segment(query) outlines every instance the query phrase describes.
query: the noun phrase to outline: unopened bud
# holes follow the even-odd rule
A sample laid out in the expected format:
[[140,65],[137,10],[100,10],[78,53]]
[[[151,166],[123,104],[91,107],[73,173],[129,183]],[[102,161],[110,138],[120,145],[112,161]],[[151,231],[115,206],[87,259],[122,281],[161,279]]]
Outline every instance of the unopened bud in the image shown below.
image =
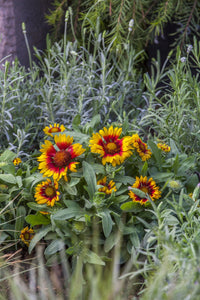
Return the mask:
[[129,24],[128,31],[131,32],[133,28],[134,24],[134,19],[131,19],[129,22]]
[[69,11],[67,9],[65,16],[65,22],[68,22],[69,16]]
[[25,35],[26,33],[26,27],[24,21],[22,24],[22,30]]

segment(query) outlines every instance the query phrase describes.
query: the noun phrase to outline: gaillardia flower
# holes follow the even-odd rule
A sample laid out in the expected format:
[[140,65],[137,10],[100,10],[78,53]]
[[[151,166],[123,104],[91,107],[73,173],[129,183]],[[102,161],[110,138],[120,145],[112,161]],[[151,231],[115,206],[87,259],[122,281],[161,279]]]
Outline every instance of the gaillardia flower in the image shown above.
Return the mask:
[[[147,178],[147,177],[140,176],[140,178],[138,177],[136,177],[136,181],[135,182],[132,186],[132,188],[136,188],[139,189],[145,193],[149,195],[149,196],[152,200],[153,201],[160,198],[161,196],[161,191],[159,191],[159,187],[157,187],[155,182],[151,177],[148,181]],[[143,205],[144,204],[149,200],[146,198],[142,198],[137,195],[131,190],[130,189],[129,194],[130,198],[132,198],[133,202],[138,202]]]
[[114,128],[112,126],[108,129],[105,127],[97,133],[94,133],[90,141],[91,152],[94,153],[99,153],[102,158],[102,164],[104,165],[107,163],[111,163],[114,168],[117,165],[119,165],[124,162],[125,159],[129,157],[132,153],[131,148],[132,150],[131,141],[131,137],[127,136],[120,139],[119,138],[122,132],[122,128],[117,128],[119,127]]
[[158,148],[165,152],[170,152],[171,149],[170,146],[166,145],[168,144],[162,143],[158,143],[157,146]]
[[55,201],[59,201],[59,197],[60,193],[58,190],[58,184],[57,182],[51,183],[53,182],[49,179],[46,180],[36,186],[35,191],[36,189],[35,198],[36,202],[39,204],[45,204],[45,203],[49,206],[53,207],[55,203]]
[[142,160],[143,161],[144,161],[148,160],[151,156],[152,152],[151,151],[148,147],[147,144],[142,141],[138,134],[134,134],[132,137],[132,141],[133,145],[136,149],[138,153]]
[[67,136],[64,134],[61,134],[54,136],[55,146],[49,140],[45,140],[45,144],[42,145],[42,149],[40,150],[42,153],[38,159],[39,163],[39,168],[45,177],[49,177],[53,176],[54,181],[59,181],[63,176],[67,182],[67,171],[68,169],[73,172],[76,172],[76,165],[79,162],[74,162],[74,159],[79,156],[85,151],[80,143],[73,144],[73,137]]
[[99,192],[104,192],[104,193],[109,195],[110,193],[111,195],[112,191],[116,192],[117,190],[115,184],[115,183],[112,179],[108,184],[107,182],[107,178],[105,175],[105,177],[97,181],[97,185],[101,185],[104,187],[100,188],[99,187]]
[[30,242],[34,236],[35,233],[33,229],[30,228],[30,229],[27,227],[29,226],[25,227],[22,231],[21,229],[20,239],[28,246],[29,246]]
[[49,135],[53,137],[53,136],[52,132],[53,133],[63,132],[65,129],[64,125],[60,125],[56,123],[54,123],[53,127],[52,125],[46,126],[43,130],[46,135]]
[[13,159],[13,163],[15,166],[21,163],[23,161],[21,159],[17,157],[18,158]]

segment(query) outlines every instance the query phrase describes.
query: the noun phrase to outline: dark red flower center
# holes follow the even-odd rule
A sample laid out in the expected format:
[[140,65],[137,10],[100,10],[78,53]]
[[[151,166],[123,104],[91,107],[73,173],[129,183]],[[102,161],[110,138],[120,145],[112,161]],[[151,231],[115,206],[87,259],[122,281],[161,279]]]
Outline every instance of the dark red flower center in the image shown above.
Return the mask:
[[149,188],[147,186],[143,186],[140,188],[144,193],[148,193],[149,195]]
[[52,186],[48,186],[44,187],[44,192],[45,196],[50,197],[48,198],[52,198],[56,196],[56,189]]
[[62,130],[58,127],[53,127],[51,128],[50,128],[48,132],[51,133],[59,132]]
[[26,240],[30,240],[30,236],[31,237],[29,233],[27,231],[24,235],[24,239]]
[[56,167],[63,167],[67,166],[67,165],[69,162],[71,158],[71,154],[68,151],[62,150],[58,151],[57,151],[54,157],[54,163]]
[[116,153],[119,152],[119,148],[117,144],[113,142],[110,142],[106,144],[105,143],[104,148],[106,153],[111,154],[111,155]]

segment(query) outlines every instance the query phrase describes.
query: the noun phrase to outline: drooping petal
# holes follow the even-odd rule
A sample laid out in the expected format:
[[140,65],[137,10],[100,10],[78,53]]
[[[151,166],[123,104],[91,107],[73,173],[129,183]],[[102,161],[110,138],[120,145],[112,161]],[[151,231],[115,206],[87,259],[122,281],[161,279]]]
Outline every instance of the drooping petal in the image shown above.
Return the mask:
[[[143,177],[144,176],[140,176],[140,178],[136,176],[136,178],[135,182],[132,186],[132,188],[136,188],[139,189],[145,193],[149,195],[149,196],[152,200],[153,201],[160,198],[161,196],[161,192],[159,189],[159,187],[157,187],[155,181],[151,178],[147,179],[147,176]],[[130,189],[129,194],[130,198],[132,198],[133,202],[137,202],[141,204],[145,204],[148,200],[148,198],[142,198],[137,195],[131,190]]]
[[104,192],[106,194],[110,195],[113,191],[116,192],[117,190],[115,184],[116,183],[112,180],[107,183],[107,178],[105,175],[105,177],[97,181],[97,185],[101,185],[104,187],[100,188],[99,187],[99,192]]
[[138,134],[134,134],[132,137],[132,143],[133,145],[136,149],[138,153],[142,160],[142,161],[146,161],[147,160],[151,157],[152,153],[150,149],[148,148],[147,144],[142,141]]
[[168,144],[162,143],[158,143],[157,146],[158,148],[165,152],[170,152],[171,149],[170,146],[166,145]]

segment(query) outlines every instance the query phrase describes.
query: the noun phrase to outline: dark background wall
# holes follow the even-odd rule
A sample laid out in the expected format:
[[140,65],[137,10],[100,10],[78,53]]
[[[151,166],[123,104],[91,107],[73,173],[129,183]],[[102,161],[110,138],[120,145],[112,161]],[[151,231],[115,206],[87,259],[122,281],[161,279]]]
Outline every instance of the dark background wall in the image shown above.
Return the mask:
[[28,55],[26,46],[24,36],[22,32],[22,22],[26,23],[26,28],[27,36],[30,46],[32,53],[33,51],[33,46],[35,46],[39,49],[44,49],[46,44],[45,39],[47,33],[50,29],[46,22],[44,16],[48,11],[50,6],[51,0],[0,0],[0,61],[4,56],[10,55],[9,60],[11,61],[17,56],[21,64],[27,66],[29,65]]
[[45,13],[47,13],[49,9],[50,4],[51,0],[14,0],[14,9],[15,23],[16,45],[16,54],[21,63],[26,66],[29,64],[28,59],[27,50],[25,44],[24,36],[22,32],[21,25],[23,21],[26,25],[26,28],[28,40],[32,50],[34,46],[39,49],[44,49],[46,44],[46,35],[49,29],[49,27],[45,21]]

